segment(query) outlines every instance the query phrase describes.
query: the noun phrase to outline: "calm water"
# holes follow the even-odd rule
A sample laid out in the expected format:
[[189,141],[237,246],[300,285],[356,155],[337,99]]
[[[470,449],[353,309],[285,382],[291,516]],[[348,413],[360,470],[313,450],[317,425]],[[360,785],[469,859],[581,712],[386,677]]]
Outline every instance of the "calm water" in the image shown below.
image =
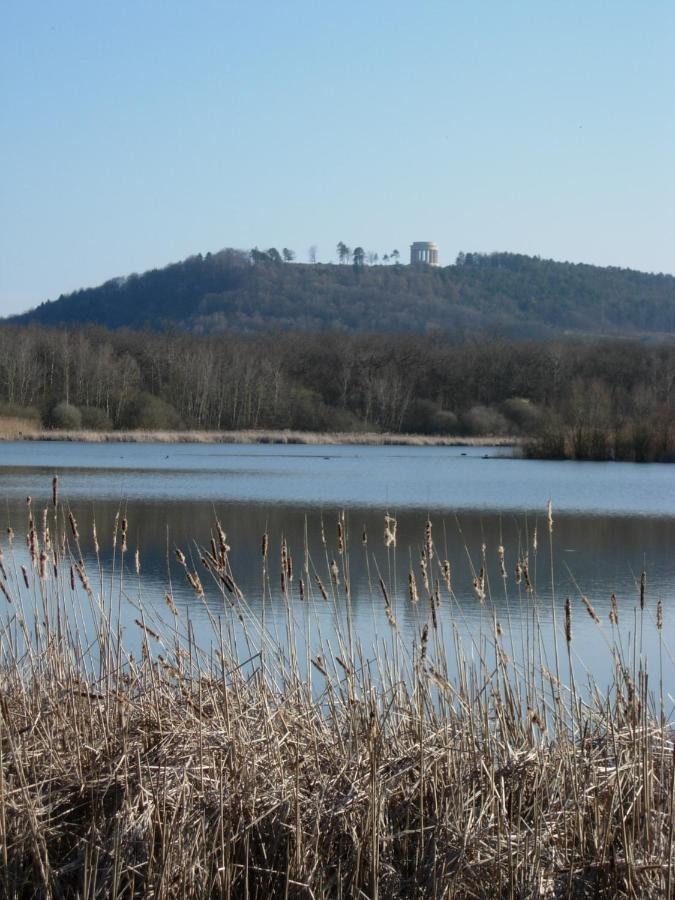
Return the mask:
[[[360,639],[367,647],[389,632],[378,574],[387,582],[400,632],[413,643],[429,614],[426,602],[411,606],[407,595],[408,571],[412,566],[422,594],[419,562],[426,519],[431,518],[437,554],[451,563],[454,600],[443,600],[440,613],[443,628],[455,627],[467,640],[490,621],[493,608],[509,640],[518,642],[533,617],[535,602],[514,579],[515,560],[528,554],[531,580],[537,594],[536,609],[551,653],[551,561],[546,523],[546,502],[551,496],[555,516],[553,566],[557,608],[568,594],[574,603],[574,646],[581,673],[584,666],[602,682],[609,678],[609,596],[617,594],[622,640],[635,632],[641,570],[647,571],[647,614],[643,624],[643,647],[653,662],[659,645],[653,623],[656,600],[664,601],[664,637],[670,646],[675,625],[675,467],[654,465],[537,462],[510,458],[508,450],[457,448],[166,445],[140,444],[0,443],[0,482],[4,516],[17,532],[25,531],[27,494],[38,508],[49,503],[52,474],[59,473],[61,498],[69,503],[79,520],[85,554],[91,554],[90,525],[95,515],[102,548],[110,548],[115,513],[121,509],[129,519],[130,550],[140,547],[144,602],[162,602],[169,583],[182,612],[193,620],[195,630],[208,641],[206,608],[194,597],[174,559],[173,548],[179,546],[198,560],[198,547],[208,546],[216,515],[227,532],[234,574],[252,609],[260,615],[263,599],[259,543],[264,530],[270,534],[269,595],[265,609],[268,625],[282,627],[285,614],[279,591],[279,548],[283,534],[294,559],[293,614],[300,626],[328,638],[346,609],[342,577],[329,604],[317,594],[303,604],[297,597],[297,581],[306,562],[312,583],[317,574],[329,588],[331,560],[343,563],[337,547],[337,518],[343,510],[348,531],[353,624]],[[386,511],[398,518],[397,549],[384,548],[383,528]],[[204,578],[208,607],[213,615],[228,617],[220,595]],[[483,607],[476,601],[472,578],[485,565],[488,600]],[[663,660],[665,684],[675,695],[675,667],[667,651]],[[588,597],[603,621],[599,629],[581,606],[580,594]],[[499,573],[497,546],[504,545],[508,577],[505,584]]]

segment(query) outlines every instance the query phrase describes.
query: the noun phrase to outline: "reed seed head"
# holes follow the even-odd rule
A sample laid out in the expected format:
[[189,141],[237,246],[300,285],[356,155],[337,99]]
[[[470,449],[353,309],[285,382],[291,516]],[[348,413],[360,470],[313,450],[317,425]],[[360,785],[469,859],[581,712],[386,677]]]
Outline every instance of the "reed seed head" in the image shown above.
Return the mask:
[[451,592],[451,567],[449,562],[446,558],[442,563],[441,567],[444,581],[446,585],[448,592],[452,593]]
[[391,546],[396,547],[397,520],[393,517],[385,514],[384,542],[386,548]]
[[500,574],[503,579],[507,579],[507,572],[505,564],[505,550],[503,545],[499,545],[497,549],[497,553],[500,567]]
[[425,527],[425,550],[427,561],[430,561],[433,557],[433,551],[432,524],[430,520],[427,520]]
[[417,603],[419,599],[415,575],[413,570],[410,568],[408,579],[409,589],[409,593],[410,599],[412,603]]
[[581,599],[589,615],[597,625],[601,624],[600,619],[591,603],[588,598],[582,595]]
[[572,639],[571,611],[571,604],[570,599],[571,598],[567,597],[565,603],[565,638],[568,645],[571,643]]
[[427,592],[430,592],[430,586],[428,569],[427,560],[423,554],[420,559],[420,567],[423,583],[425,588]]
[[646,571],[643,570],[641,573],[640,582],[640,608],[642,612],[644,610],[645,602],[646,578]]
[[610,599],[610,605],[609,620],[612,625],[618,625],[619,620],[618,611],[618,607],[616,595],[613,592]]
[[473,585],[477,600],[482,604],[484,603],[486,598],[485,587],[485,572],[483,568],[481,568],[478,574],[473,581]]

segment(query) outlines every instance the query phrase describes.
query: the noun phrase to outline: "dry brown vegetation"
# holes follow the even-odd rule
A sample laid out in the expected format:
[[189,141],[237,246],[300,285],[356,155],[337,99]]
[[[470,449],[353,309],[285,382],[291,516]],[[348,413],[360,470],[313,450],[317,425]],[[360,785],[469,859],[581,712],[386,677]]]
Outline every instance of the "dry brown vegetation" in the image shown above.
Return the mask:
[[[209,647],[197,647],[187,620],[170,593],[162,607],[131,598],[141,650],[134,657],[122,644],[118,605],[130,587],[138,561],[127,547],[127,519],[117,521],[112,575],[84,565],[79,525],[56,504],[43,518],[29,510],[28,554],[10,537],[2,562],[3,615],[0,636],[0,867],[6,897],[400,897],[669,897],[673,895],[673,732],[665,720],[663,692],[654,699],[638,649],[611,642],[615,678],[609,696],[595,687],[581,694],[575,686],[573,660],[575,616],[597,627],[587,603],[566,604],[554,673],[541,664],[541,634],[534,630],[518,663],[490,609],[482,572],[475,577],[476,601],[485,604],[487,627],[466,651],[459,640],[445,647],[438,623],[455,601],[449,569],[435,550],[430,524],[423,537],[422,576],[412,577],[404,598],[426,612],[426,621],[410,645],[396,624],[393,584],[379,583],[391,628],[377,655],[354,639],[350,629],[349,538],[339,520],[335,556],[319,574],[307,559],[295,571],[284,540],[279,561],[271,558],[269,535],[262,538],[261,563],[267,598],[286,610],[287,633],[278,640],[246,603],[229,565],[227,539],[217,524],[197,567],[176,548],[177,565],[202,605],[205,590],[219,592],[222,603]],[[303,638],[295,632],[294,604],[332,603],[343,626],[336,642],[303,660]],[[396,551],[396,521],[387,517],[383,553]],[[649,613],[642,580],[638,613],[639,626]],[[90,560],[99,556],[94,534],[85,539]],[[526,558],[518,563],[519,579],[529,586]],[[538,621],[536,595],[528,592],[533,624]],[[449,656],[456,658],[457,679],[448,673]]]
[[0,440],[13,440],[33,438],[41,431],[39,423],[32,419],[23,418],[11,416],[0,417]]
[[120,431],[64,431],[55,429],[45,430],[34,429],[21,435],[15,434],[6,437],[13,440],[21,436],[28,440],[65,441],[99,443],[103,442],[214,443],[254,444],[297,444],[320,445],[330,444],[387,446],[392,445],[423,446],[512,446],[520,443],[519,438],[493,437],[467,437],[363,432],[343,433],[291,431],[284,429],[275,430],[203,431],[154,431],[142,430]]

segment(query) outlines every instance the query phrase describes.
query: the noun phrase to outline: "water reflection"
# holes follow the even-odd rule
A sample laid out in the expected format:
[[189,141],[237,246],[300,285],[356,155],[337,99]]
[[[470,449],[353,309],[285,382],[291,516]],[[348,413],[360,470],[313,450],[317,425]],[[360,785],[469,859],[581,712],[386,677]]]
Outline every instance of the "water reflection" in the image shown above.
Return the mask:
[[[610,596],[617,595],[620,639],[627,643],[640,627],[644,654],[653,658],[674,630],[675,566],[675,511],[672,467],[598,464],[540,463],[503,458],[504,451],[460,448],[294,447],[182,445],[86,445],[49,443],[0,445],[0,478],[7,522],[25,535],[26,495],[33,494],[36,513],[50,501],[52,473],[59,472],[61,496],[79,520],[84,559],[93,571],[98,564],[92,541],[92,523],[96,520],[103,573],[111,572],[115,516],[124,515],[129,522],[125,609],[126,642],[138,649],[137,611],[132,602],[137,595],[166,615],[165,594],[171,593],[184,621],[189,620],[199,641],[213,641],[213,622],[238,623],[237,614],[249,614],[283,636],[292,620],[314,650],[321,639],[337,642],[347,623],[366,649],[393,635],[380,580],[384,584],[398,640],[410,647],[430,620],[431,609],[420,565],[427,518],[433,523],[434,556],[429,589],[439,591],[438,623],[450,649],[457,634],[474,649],[497,620],[504,634],[504,647],[517,658],[541,626],[541,651],[548,659],[554,655],[552,620],[554,606],[560,626],[565,596],[572,600],[575,653],[582,673],[585,667],[603,682],[609,681]],[[199,558],[209,547],[217,517],[228,535],[232,573],[246,601],[236,601],[210,579]],[[197,598],[174,554],[178,546],[204,582],[205,599]],[[285,595],[281,589],[280,546],[285,539],[293,560],[294,577]],[[398,519],[396,547],[384,547],[384,515],[388,511]],[[545,511],[547,497],[553,497],[555,521],[551,553]],[[673,659],[667,652],[664,661],[664,683],[675,694]],[[648,573],[644,616],[638,614],[640,572]],[[344,511],[347,547],[341,554],[336,522]],[[659,636],[654,626],[656,601],[663,600],[664,628]],[[595,625],[579,598],[587,596],[603,623]],[[473,583],[483,568],[485,601],[481,604]],[[411,603],[408,584],[411,570],[418,586],[419,603]],[[453,590],[448,593],[439,562],[448,560]],[[269,534],[269,558],[264,571],[260,537]],[[516,578],[517,562],[527,563],[530,592],[523,576]],[[133,556],[138,547],[142,579],[135,577]],[[504,547],[506,578],[501,577],[498,547]]]
[[[470,648],[481,632],[491,632],[494,618],[500,623],[506,650],[520,659],[538,624],[543,634],[542,653],[553,668],[552,595],[561,627],[565,596],[572,598],[575,653],[582,673],[586,668],[603,683],[609,682],[612,661],[607,646],[612,633],[609,616],[611,594],[617,595],[620,636],[625,643],[636,633],[640,572],[648,572],[642,649],[653,657],[659,646],[654,622],[657,599],[664,600],[664,636],[672,635],[675,624],[672,552],[675,542],[674,518],[555,514],[552,558],[545,511],[518,514],[495,511],[444,513],[407,509],[398,514],[396,547],[384,547],[384,510],[367,507],[304,509],[291,505],[230,502],[131,500],[124,503],[75,499],[70,505],[79,523],[83,555],[90,571],[97,568],[91,529],[95,517],[103,569],[111,569],[114,522],[122,515],[128,519],[127,591],[131,597],[139,589],[145,603],[154,604],[165,618],[164,596],[170,591],[183,619],[189,619],[200,643],[214,641],[212,619],[230,622],[238,609],[264,621],[273,634],[286,635],[288,613],[315,651],[321,639],[336,642],[349,617],[352,630],[367,651],[392,633],[379,578],[383,580],[400,640],[411,647],[432,615],[421,564],[428,515],[433,525],[434,554],[429,581],[431,592],[438,590],[440,601],[436,619],[450,649],[456,632]],[[199,560],[216,534],[216,518],[226,532],[233,576],[246,601],[242,604],[211,579]],[[198,599],[174,553],[179,547],[204,584],[205,599]],[[283,594],[281,578],[281,540],[285,540],[293,562],[293,579]],[[6,512],[19,533],[26,516],[25,501],[8,500]],[[129,606],[125,619],[127,643],[138,648],[135,607]],[[673,660],[666,655],[664,677],[668,690],[675,691]],[[584,594],[601,618],[601,627],[593,622],[579,598]],[[484,569],[485,601],[481,604],[473,582]],[[413,571],[420,602],[410,602],[409,573]],[[263,533],[270,535],[267,565],[263,567],[261,540]],[[440,563],[449,561],[452,592],[448,593]],[[524,576],[516,577],[516,563],[527,563],[531,592]],[[344,514],[344,552],[339,552],[338,519]],[[142,579],[135,579],[134,553],[139,548]],[[504,547],[506,578],[501,575],[498,547]],[[304,584],[304,600],[300,596],[300,579]]]

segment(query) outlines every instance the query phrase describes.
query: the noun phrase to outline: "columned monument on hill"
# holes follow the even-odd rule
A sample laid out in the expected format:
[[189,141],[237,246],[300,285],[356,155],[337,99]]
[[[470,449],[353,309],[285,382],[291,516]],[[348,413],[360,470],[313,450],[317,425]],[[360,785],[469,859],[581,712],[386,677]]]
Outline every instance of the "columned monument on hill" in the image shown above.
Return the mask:
[[410,264],[415,265],[424,264],[434,266],[438,266],[438,248],[436,244],[432,242],[415,242],[411,244],[410,253]]

